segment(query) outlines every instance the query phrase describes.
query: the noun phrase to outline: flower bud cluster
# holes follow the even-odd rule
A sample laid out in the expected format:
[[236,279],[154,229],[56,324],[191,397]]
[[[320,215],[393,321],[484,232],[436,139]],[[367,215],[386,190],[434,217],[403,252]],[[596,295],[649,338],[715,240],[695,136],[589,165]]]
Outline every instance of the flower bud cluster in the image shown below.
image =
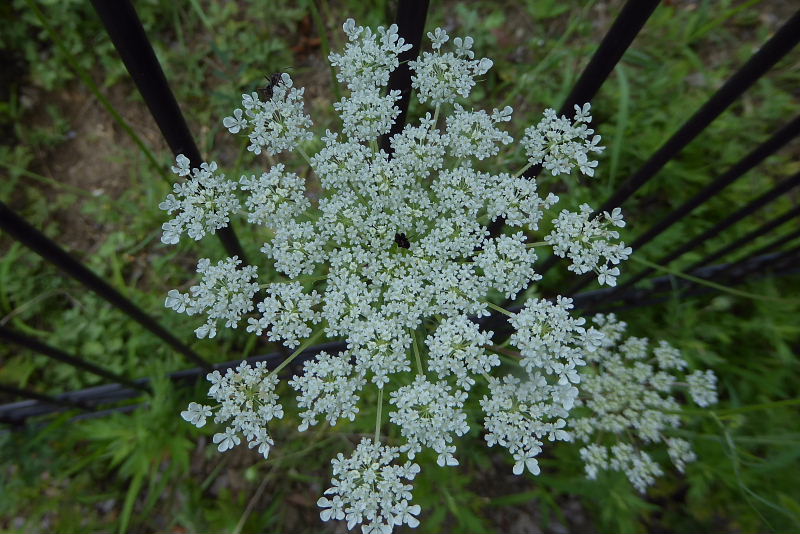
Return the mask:
[[171,214],[176,213],[175,218],[163,224],[161,241],[166,244],[176,244],[184,232],[192,239],[199,240],[208,233],[213,234],[217,230],[228,225],[230,215],[237,212],[240,207],[239,201],[235,194],[236,184],[225,179],[225,174],[216,174],[217,166],[215,162],[208,163],[202,162],[200,168],[190,169],[189,159],[183,154],[177,156],[175,165],[171,170],[178,176],[191,176],[186,182],[173,184],[173,193],[168,195],[164,201],[159,204],[159,208]]
[[208,395],[220,404],[213,406],[207,406],[192,402],[180,415],[187,421],[198,427],[206,425],[206,418],[211,416],[213,410],[217,410],[214,419],[215,423],[229,423],[224,432],[213,435],[213,440],[221,453],[241,443],[241,434],[251,448],[256,448],[266,459],[274,442],[268,431],[268,422],[275,418],[279,419],[283,417],[283,407],[278,403],[279,397],[274,391],[278,381],[277,376],[268,372],[265,362],[258,362],[254,368],[244,361],[234,370],[229,368],[224,376],[216,370],[206,376],[211,385]]
[[[579,213],[563,210],[553,222],[555,228],[545,237],[545,241],[553,246],[554,255],[569,258],[573,263],[567,268],[579,275],[594,270],[598,275],[598,283],[612,286],[616,286],[616,279],[620,272],[617,266],[621,261],[627,260],[633,250],[622,242],[617,242],[620,234],[612,227],[625,227],[620,208],[616,208],[610,213],[604,212],[602,217],[591,217],[593,210],[588,204],[581,204]],[[608,267],[609,262],[615,267]]]
[[593,480],[601,470],[622,471],[639,491],[643,491],[664,473],[644,448],[652,449],[658,443],[666,443],[669,457],[680,471],[696,457],[690,445],[686,440],[668,436],[672,431],[681,427],[680,404],[674,395],[675,391],[686,390],[698,405],[707,406],[716,401],[715,375],[710,371],[695,371],[686,375],[687,363],[678,350],[663,341],[651,348],[649,339],[632,337],[622,340],[626,325],[611,315],[595,315],[593,320],[604,335],[602,346],[589,357],[591,364],[581,370],[580,398],[569,420],[570,429],[578,441],[585,443],[580,453],[585,465],[587,476]]
[[217,320],[225,320],[225,326],[229,328],[237,326],[242,317],[253,309],[253,298],[259,286],[253,282],[257,277],[257,268],[253,266],[246,266],[240,269],[236,268],[243,263],[235,255],[212,266],[209,259],[203,258],[198,262],[197,272],[203,275],[201,284],[190,287],[189,293],[181,293],[174,289],[169,291],[165,301],[166,307],[191,316],[200,313],[207,313],[207,322],[195,330],[197,338],[216,337]]

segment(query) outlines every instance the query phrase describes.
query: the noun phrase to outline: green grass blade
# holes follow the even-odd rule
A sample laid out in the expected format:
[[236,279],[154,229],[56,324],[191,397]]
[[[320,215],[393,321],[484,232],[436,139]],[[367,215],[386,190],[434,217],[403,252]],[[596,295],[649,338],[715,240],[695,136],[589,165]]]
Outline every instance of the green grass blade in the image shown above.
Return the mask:
[[737,296],[757,300],[791,303],[797,303],[797,299],[786,299],[761,295],[756,294],[732,288],[694,276],[683,273],[675,269],[659,265],[639,257],[631,255],[630,259],[636,262],[656,270],[664,272],[680,278],[683,278],[698,284],[713,288],[719,291],[731,294]]
[[123,534],[128,531],[130,520],[135,502],[144,480],[144,472],[137,472],[134,476],[128,489],[121,514],[120,515],[118,533]]
[[615,132],[610,154],[609,169],[609,177],[607,181],[607,186],[610,190],[614,186],[618,172],[620,158],[624,140],[625,133],[627,129],[629,118],[630,86],[623,66],[620,62],[616,68],[619,86],[618,118],[615,128]]

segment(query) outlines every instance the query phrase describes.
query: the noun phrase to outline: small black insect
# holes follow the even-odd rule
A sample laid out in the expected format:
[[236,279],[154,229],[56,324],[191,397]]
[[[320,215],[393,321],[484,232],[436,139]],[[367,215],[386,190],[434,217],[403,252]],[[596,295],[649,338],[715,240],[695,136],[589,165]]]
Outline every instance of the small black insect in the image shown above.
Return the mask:
[[395,233],[395,242],[398,246],[402,248],[409,249],[410,247],[410,242],[405,234],[406,233]]
[[267,85],[257,90],[264,100],[270,100],[273,96],[273,91],[276,86],[282,82],[282,72],[277,72],[265,77],[267,80]]

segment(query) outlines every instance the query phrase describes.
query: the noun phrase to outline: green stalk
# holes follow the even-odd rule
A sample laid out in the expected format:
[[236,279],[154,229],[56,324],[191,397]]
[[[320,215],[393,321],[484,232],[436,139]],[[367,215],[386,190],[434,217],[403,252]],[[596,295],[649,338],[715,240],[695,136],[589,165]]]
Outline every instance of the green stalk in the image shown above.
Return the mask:
[[423,376],[424,374],[420,353],[417,341],[416,333],[412,331],[413,341],[413,349],[416,361],[418,373],[419,375]]
[[320,329],[309,338],[277,367],[267,375],[270,377],[277,374],[293,361],[296,357],[317,341],[323,335],[323,329]]
[[383,394],[383,389],[382,385],[379,389],[378,401],[376,421],[375,427],[374,442],[375,444],[379,443],[380,430],[382,414]]
[[494,310],[499,312],[509,317],[513,317],[514,315],[513,313],[501,307],[490,302],[486,302],[487,305]]
[[0,165],[24,175],[51,186],[61,188],[74,193],[90,197],[95,197],[92,193],[86,190],[66,184],[54,179],[28,170],[4,161],[0,161]]
[[653,269],[667,273],[693,282],[698,284],[707,286],[729,294],[755,300],[759,300],[779,302],[793,303],[797,302],[797,299],[787,299],[760,295],[732,288],[690,275],[684,273],[672,268],[656,264],[642,258],[635,256],[631,256],[630,259]]
[[530,163],[530,162],[514,174],[515,177],[519,177],[526,171],[531,167],[533,166],[533,163]]
[[[320,45],[322,54],[326,60],[330,54],[330,44],[327,35],[328,33],[323,20],[314,0],[310,0],[308,3],[312,18],[316,27],[320,40]],[[329,64],[329,68],[331,72],[332,87],[336,102],[341,99],[341,93],[334,66]]]

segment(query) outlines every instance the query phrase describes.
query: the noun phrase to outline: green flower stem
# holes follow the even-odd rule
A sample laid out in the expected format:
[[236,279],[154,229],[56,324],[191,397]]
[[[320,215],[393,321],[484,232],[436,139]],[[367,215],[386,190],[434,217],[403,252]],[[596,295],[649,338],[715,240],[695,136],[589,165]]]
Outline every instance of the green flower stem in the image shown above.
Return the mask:
[[674,413],[678,415],[689,416],[698,416],[721,417],[755,411],[769,410],[777,408],[788,407],[800,405],[800,398],[793,398],[763,403],[747,405],[734,408],[711,410],[684,408],[679,411],[674,411],[662,410],[666,413]]
[[270,377],[277,374],[293,361],[295,358],[315,343],[323,335],[323,329],[320,329],[309,338],[296,350],[268,375]]
[[375,444],[379,443],[380,430],[382,415],[383,393],[383,387],[381,386],[378,393],[378,401],[376,421],[375,427],[374,440]]
[[259,284],[259,288],[263,289],[272,285],[276,283],[281,283],[306,282],[314,282],[327,279],[329,275],[322,275],[318,276],[311,276],[297,277],[290,280],[284,280],[266,283]]
[[[328,58],[330,54],[330,44],[327,36],[328,32],[320,12],[316,5],[316,1],[312,1],[307,4],[310,10],[313,21],[316,27],[317,33],[320,38],[320,46],[323,58]],[[329,64],[331,74],[332,88],[334,93],[335,101],[341,100],[341,91],[334,66]]]
[[513,176],[518,177],[519,177],[526,171],[531,167],[534,165],[531,163],[529,163],[522,168]]
[[0,165],[20,174],[29,177],[53,187],[61,188],[68,191],[89,197],[96,197],[89,191],[66,184],[54,179],[28,170],[5,161],[0,161]]
[[416,333],[412,331],[413,341],[413,349],[416,361],[418,373],[420,375],[424,375],[423,367],[422,365],[420,353],[417,341]]
[[703,285],[734,295],[755,300],[771,301],[793,303],[797,302],[797,299],[790,299],[760,295],[732,288],[690,275],[684,273],[675,269],[656,264],[637,256],[633,255],[629,258],[636,262],[656,270],[668,273],[674,276],[688,280],[698,284]]
[[490,308],[503,314],[509,317],[513,317],[514,315],[513,313],[501,307],[490,302],[486,302],[486,303]]
[[297,152],[301,155],[308,165],[311,166],[311,162],[310,158],[305,151],[299,144],[296,148]]
[[515,351],[498,345],[488,344],[483,347],[499,354],[508,356],[513,357],[518,359],[522,358],[521,352]]
[[549,245],[549,243],[545,241],[537,241],[539,242],[526,243],[526,248],[534,248],[536,247]]

